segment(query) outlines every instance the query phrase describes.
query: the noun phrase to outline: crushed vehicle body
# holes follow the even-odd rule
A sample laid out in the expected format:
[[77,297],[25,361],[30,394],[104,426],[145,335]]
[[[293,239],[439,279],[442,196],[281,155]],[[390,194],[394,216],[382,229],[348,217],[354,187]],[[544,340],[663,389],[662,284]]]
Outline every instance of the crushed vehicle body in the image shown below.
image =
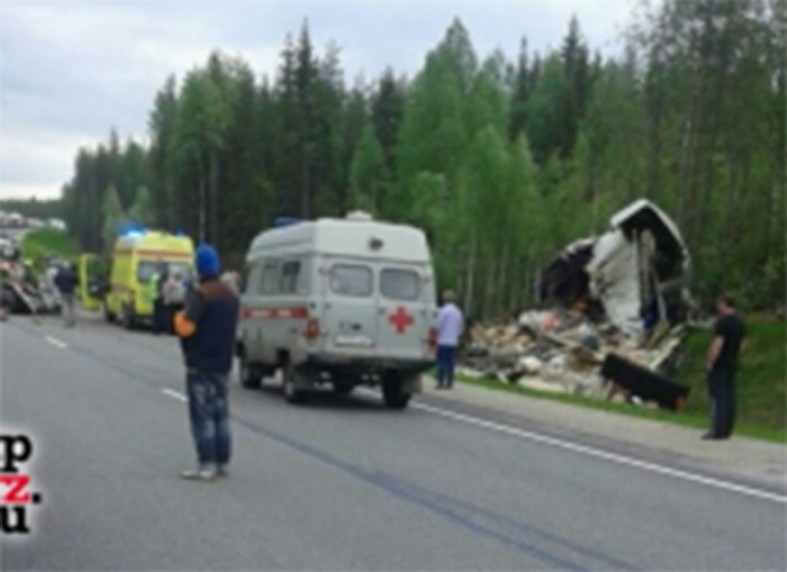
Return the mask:
[[470,332],[470,347],[463,354],[464,373],[522,385],[536,389],[590,396],[602,399],[624,399],[628,402],[669,409],[680,409],[686,401],[688,389],[671,378],[680,357],[690,299],[686,285],[692,261],[680,232],[670,217],[649,201],[642,199],[632,203],[611,217],[608,230],[600,236],[576,240],[563,249],[542,271],[540,282],[540,308],[523,312],[515,323],[475,325]]
[[630,334],[646,334],[662,322],[675,325],[685,319],[688,298],[685,289],[685,281],[688,277],[691,259],[680,232],[671,218],[648,200],[637,200],[611,217],[609,230],[596,239],[584,239],[571,244],[547,266],[543,273],[541,292],[544,301],[566,307],[575,307],[579,302],[591,307],[598,302],[611,323]]

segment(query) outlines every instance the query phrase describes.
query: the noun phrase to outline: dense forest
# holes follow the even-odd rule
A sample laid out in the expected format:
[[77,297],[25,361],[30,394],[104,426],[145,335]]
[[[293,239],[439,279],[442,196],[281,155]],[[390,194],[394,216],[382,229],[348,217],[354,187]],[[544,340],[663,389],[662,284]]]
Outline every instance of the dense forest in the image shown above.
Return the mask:
[[414,77],[406,79],[390,69],[372,81],[346,81],[337,44],[319,53],[312,44],[307,25],[284,45],[277,74],[257,76],[250,62],[218,52],[181,78],[168,77],[152,103],[147,144],[110,135],[109,142],[77,152],[74,177],[63,188],[67,221],[83,249],[104,252],[124,219],[170,230],[181,229],[196,239],[214,242],[230,265],[239,265],[249,240],[278,216],[340,216],[352,209],[365,209],[381,219],[411,223],[428,231],[441,287],[455,286],[471,316],[498,316],[532,303],[539,269],[569,241],[603,231],[610,214],[638,197],[650,198],[676,219],[693,255],[693,290],[705,301],[720,289],[735,291],[747,307],[769,307],[784,297],[785,269],[785,3],[780,0],[668,0],[653,8],[642,5],[624,35],[625,47],[619,56],[603,59],[584,39],[579,21],[572,19],[556,51],[532,53],[523,37],[519,54],[512,60],[499,51],[479,60],[463,22],[455,20]]

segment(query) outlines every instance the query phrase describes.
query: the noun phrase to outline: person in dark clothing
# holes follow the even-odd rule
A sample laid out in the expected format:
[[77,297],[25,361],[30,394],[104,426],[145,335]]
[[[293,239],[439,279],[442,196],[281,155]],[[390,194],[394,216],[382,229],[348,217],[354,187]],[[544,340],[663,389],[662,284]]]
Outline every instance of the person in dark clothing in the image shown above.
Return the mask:
[[151,277],[149,285],[150,295],[153,301],[153,317],[152,326],[153,332],[156,336],[164,332],[165,334],[168,329],[166,322],[166,312],[163,293],[164,285],[168,278],[168,268],[166,263],[160,262],[156,271]]
[[78,277],[75,267],[71,264],[65,264],[58,272],[54,279],[55,285],[59,292],[61,299],[61,308],[64,327],[69,328],[75,326],[75,301],[76,291],[78,284]]
[[188,293],[184,309],[176,314],[173,327],[181,339],[181,345],[187,371],[186,382],[191,429],[197,451],[198,469],[185,471],[180,475],[186,479],[209,481],[226,475],[226,469],[230,459],[231,447],[228,394],[228,377],[232,367],[235,335],[239,311],[239,300],[233,291],[219,278],[220,262],[215,250],[210,245],[201,245],[196,251],[196,267],[200,283]]
[[745,324],[736,311],[734,299],[728,295],[721,295],[717,301],[717,311],[719,316],[714,329],[714,337],[708,352],[706,367],[708,375],[708,389],[712,416],[711,430],[702,438],[714,440],[728,439],[732,435],[736,411],[736,399],[735,390],[738,359],[745,333]]

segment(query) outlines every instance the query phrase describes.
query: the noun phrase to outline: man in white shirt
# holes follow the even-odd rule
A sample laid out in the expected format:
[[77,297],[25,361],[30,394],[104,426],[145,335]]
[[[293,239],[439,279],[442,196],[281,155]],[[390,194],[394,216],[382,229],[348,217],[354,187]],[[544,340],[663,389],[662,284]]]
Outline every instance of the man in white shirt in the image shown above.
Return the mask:
[[455,295],[453,291],[448,290],[443,293],[443,305],[438,312],[437,323],[437,389],[449,389],[453,386],[456,350],[464,328],[464,319],[461,311],[455,304]]

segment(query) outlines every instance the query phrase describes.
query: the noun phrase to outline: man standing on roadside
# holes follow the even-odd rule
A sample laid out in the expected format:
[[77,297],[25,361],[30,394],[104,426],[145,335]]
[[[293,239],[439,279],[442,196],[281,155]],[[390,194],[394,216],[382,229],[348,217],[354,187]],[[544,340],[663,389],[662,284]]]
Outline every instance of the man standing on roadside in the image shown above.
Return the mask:
[[176,314],[174,322],[175,330],[180,337],[187,372],[186,383],[191,429],[196,448],[198,463],[196,470],[184,471],[181,476],[186,479],[210,481],[227,475],[226,469],[230,459],[231,447],[228,394],[228,377],[232,367],[234,342],[240,303],[233,291],[219,278],[220,268],[219,256],[211,245],[201,245],[196,252],[196,267],[199,278],[199,285],[188,293],[184,310]]
[[61,298],[61,309],[64,327],[69,328],[75,326],[75,294],[78,283],[78,279],[76,271],[73,265],[69,263],[65,263],[58,272],[54,280],[56,286]]
[[443,304],[438,313],[437,322],[437,389],[449,389],[453,386],[454,377],[456,349],[463,331],[464,323],[462,312],[455,304],[455,295],[453,291],[448,290],[443,293]]
[[735,417],[736,402],[735,389],[738,357],[745,334],[745,324],[736,312],[735,303],[731,296],[724,294],[717,299],[716,308],[719,316],[714,329],[714,337],[708,352],[706,367],[708,375],[708,389],[711,406],[712,428],[703,438],[713,440],[728,439],[732,433]]

